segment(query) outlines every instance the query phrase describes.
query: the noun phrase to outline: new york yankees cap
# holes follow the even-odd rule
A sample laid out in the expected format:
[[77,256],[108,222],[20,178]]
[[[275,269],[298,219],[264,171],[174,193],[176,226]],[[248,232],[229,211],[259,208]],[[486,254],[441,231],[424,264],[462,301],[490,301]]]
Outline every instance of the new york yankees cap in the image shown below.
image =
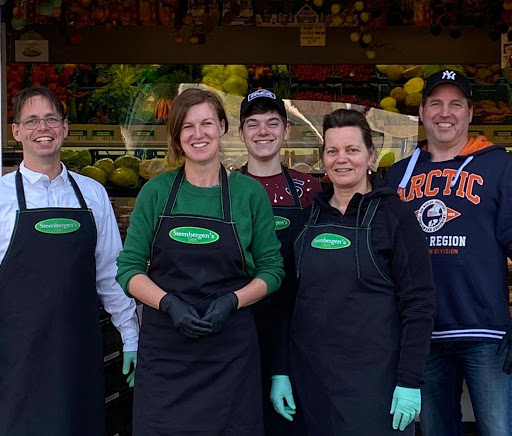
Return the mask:
[[426,97],[430,94],[435,87],[441,84],[452,84],[458,87],[462,91],[466,98],[471,99],[472,93],[469,83],[466,77],[462,74],[456,71],[450,70],[447,69],[433,74],[428,78],[424,92]]
[[268,106],[275,108],[280,115],[287,119],[287,115],[285,105],[282,99],[278,97],[272,92],[268,90],[264,89],[260,89],[249,94],[244,98],[241,104],[240,111],[240,120],[244,114],[245,115],[253,103],[257,100],[263,99],[271,105]]

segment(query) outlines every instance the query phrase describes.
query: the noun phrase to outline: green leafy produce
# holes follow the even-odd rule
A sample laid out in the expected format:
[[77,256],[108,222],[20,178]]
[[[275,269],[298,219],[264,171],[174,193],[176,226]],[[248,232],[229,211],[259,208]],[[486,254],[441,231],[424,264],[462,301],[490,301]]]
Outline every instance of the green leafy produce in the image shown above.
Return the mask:
[[120,187],[129,187],[136,186],[139,180],[139,176],[133,169],[124,167],[119,167],[121,168],[116,168],[113,172],[111,176],[111,181],[115,186]]
[[89,151],[84,149],[79,150],[65,149],[61,150],[60,157],[62,163],[70,170],[74,171],[78,171],[83,168],[87,166],[92,164],[92,157]]
[[80,173],[85,176],[89,177],[97,181],[101,184],[105,186],[107,183],[109,178],[107,173],[101,169],[97,167],[93,166],[87,166],[82,169]]
[[119,157],[114,161],[115,168],[129,168],[136,172],[138,172],[140,164],[140,159],[136,157],[129,154],[125,154],[125,155]]
[[107,69],[101,69],[101,76],[108,82],[105,86],[98,88],[94,91],[89,99],[89,103],[96,112],[106,107],[109,112],[109,118],[112,122],[122,124],[124,123],[128,112],[139,90],[139,85],[143,78],[143,74],[147,67],[143,65],[114,64]]

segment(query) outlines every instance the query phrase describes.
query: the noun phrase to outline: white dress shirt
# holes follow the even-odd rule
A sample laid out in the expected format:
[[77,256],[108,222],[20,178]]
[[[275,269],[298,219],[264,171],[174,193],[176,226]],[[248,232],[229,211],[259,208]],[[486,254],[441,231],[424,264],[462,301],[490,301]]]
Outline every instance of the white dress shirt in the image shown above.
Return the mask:
[[[137,351],[137,345],[139,328],[136,313],[136,306],[134,300],[126,296],[115,279],[117,270],[116,259],[122,247],[118,226],[112,208],[108,195],[102,185],[90,178],[71,172],[73,177],[78,185],[88,207],[92,210],[97,230],[97,236],[95,256],[96,260],[96,282],[97,292],[105,308],[111,315],[112,322],[121,333],[125,351]],[[31,171],[25,167],[23,161],[20,166],[20,171],[22,175],[27,209],[54,207],[66,207],[79,208],[80,204],[69,180],[67,168],[62,164],[62,171],[54,180],[50,181],[47,175]],[[9,245],[14,229],[16,213],[19,209],[15,185],[15,172],[7,174],[0,178],[0,265],[3,260]]]

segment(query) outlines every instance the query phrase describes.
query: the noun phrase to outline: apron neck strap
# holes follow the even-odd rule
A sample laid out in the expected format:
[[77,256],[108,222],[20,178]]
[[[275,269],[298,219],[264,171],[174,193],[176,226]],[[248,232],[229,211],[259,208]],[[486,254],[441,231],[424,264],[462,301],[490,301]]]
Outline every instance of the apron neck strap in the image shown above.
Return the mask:
[[[26,204],[26,200],[23,185],[22,173],[18,169],[16,173],[15,180],[16,189],[18,201],[19,209],[20,211],[24,211],[27,209]],[[87,209],[87,205],[83,196],[76,182],[68,171],[68,178],[78,200],[80,205],[82,209]]]
[[[230,198],[228,180],[226,171],[222,163],[220,166],[220,179],[223,217],[225,221],[231,221],[231,215]],[[169,216],[175,204],[178,192],[184,177],[184,165],[180,167],[180,168],[173,182],[164,212],[164,216]]]
[[75,180],[68,171],[68,178],[74,191],[77,198],[80,204],[81,208],[86,209],[88,208],[84,198]]
[[364,228],[369,227],[372,221],[376,211],[380,202],[380,197],[378,198],[373,198],[371,199],[368,207],[360,227]]
[[248,170],[247,166],[248,167],[247,163],[243,165],[240,169],[241,174],[247,175]]
[[294,202],[294,206],[297,207],[301,208],[301,206],[299,198],[296,187],[290,174],[288,170],[285,166],[282,165],[282,171],[285,178],[287,182],[289,190]]
[[311,206],[311,208],[307,223],[304,226],[300,238],[300,246],[296,264],[296,275],[298,279],[300,275],[300,270],[303,252],[304,250],[305,237],[308,229],[312,223],[316,223],[317,219],[319,215],[320,208],[314,202]]
[[18,168],[16,173],[15,180],[16,189],[19,208],[20,211],[25,211],[26,209],[26,202],[23,185],[22,177],[21,173]]

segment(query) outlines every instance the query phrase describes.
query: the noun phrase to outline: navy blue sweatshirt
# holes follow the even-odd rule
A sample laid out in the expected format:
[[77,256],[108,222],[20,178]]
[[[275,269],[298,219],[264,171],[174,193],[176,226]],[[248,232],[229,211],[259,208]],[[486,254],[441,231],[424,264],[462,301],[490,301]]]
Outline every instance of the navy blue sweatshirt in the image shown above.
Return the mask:
[[415,213],[429,245],[436,288],[437,302],[437,313],[432,337],[432,341],[484,341],[499,342],[511,324],[508,304],[507,259],[512,253],[512,157],[502,148],[492,145],[483,137],[471,138],[460,155],[448,161],[432,162],[426,143],[420,143],[414,154],[392,166],[386,174],[386,181],[390,187],[397,190],[402,200],[406,201]]

